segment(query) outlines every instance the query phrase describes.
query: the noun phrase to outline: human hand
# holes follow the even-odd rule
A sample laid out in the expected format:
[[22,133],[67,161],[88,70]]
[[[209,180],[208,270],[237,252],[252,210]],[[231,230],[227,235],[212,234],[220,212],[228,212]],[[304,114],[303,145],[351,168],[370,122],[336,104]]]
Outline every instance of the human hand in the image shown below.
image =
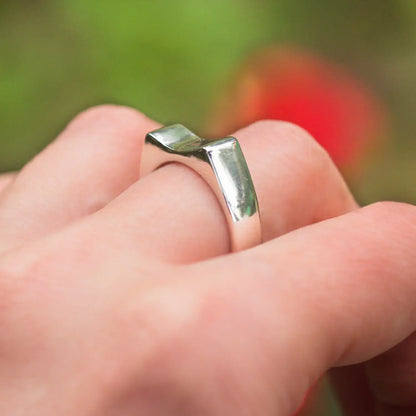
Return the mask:
[[[355,365],[336,370],[335,379],[350,415],[381,415],[414,415],[416,398],[414,338],[416,311],[416,210],[412,206],[385,202],[358,210],[348,189],[327,155],[304,131],[290,124],[270,121],[257,123],[236,133],[245,154],[258,195],[266,243],[244,252],[228,254],[228,231],[219,204],[201,177],[182,165],[167,165],[138,181],[140,154],[145,134],[159,125],[131,109],[106,106],[91,109],[76,118],[49,147],[32,160],[13,180],[3,181],[0,203],[0,414],[10,416],[228,415],[290,415],[297,409],[310,385],[330,368]],[[362,389],[369,379],[371,391]]]

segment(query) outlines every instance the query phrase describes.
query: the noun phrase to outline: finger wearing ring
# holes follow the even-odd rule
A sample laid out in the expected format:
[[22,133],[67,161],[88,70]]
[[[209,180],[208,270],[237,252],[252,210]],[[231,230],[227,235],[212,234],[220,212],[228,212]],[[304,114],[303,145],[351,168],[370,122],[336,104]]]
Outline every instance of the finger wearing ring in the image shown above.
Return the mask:
[[231,251],[240,251],[257,245],[262,242],[262,233],[258,201],[255,190],[247,164],[237,139],[232,136],[214,140],[200,138],[185,127],[179,124],[175,124],[155,130],[147,134],[143,150],[140,171],[141,177],[168,163],[174,162],[184,164],[199,174],[210,186],[220,203],[228,224],[231,244]]

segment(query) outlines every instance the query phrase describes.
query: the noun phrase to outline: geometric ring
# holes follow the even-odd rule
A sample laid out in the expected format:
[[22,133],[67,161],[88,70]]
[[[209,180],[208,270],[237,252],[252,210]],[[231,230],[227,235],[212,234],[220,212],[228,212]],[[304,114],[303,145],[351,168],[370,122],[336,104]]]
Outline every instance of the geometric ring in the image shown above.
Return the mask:
[[208,184],[216,196],[226,218],[229,230],[231,251],[240,251],[260,244],[262,240],[261,222],[257,197],[248,167],[240,146],[236,138],[232,137],[210,140],[200,138],[185,127],[179,124],[175,124],[152,131],[146,135],[140,168],[140,177],[145,175],[168,163],[180,163],[186,165],[200,175]]

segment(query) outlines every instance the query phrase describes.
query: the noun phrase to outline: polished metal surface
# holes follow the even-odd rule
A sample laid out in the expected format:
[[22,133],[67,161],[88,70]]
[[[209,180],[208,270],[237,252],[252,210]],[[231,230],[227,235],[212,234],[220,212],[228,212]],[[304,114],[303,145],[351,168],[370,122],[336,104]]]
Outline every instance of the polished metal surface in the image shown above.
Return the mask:
[[217,197],[225,214],[229,228],[231,247],[231,251],[239,251],[260,244],[262,240],[262,235],[258,203],[254,187],[249,170],[237,139],[233,137],[228,137],[215,140],[207,140],[197,136],[185,127],[179,124],[175,124],[148,133],[145,142],[140,170],[140,176],[144,176],[165,164],[173,162],[184,164],[198,173],[209,185]]

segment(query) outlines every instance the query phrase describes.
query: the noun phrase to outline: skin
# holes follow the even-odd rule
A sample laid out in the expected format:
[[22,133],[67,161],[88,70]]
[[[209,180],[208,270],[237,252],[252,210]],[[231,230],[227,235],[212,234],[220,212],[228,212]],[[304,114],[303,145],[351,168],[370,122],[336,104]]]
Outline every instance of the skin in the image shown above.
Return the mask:
[[313,383],[330,369],[348,415],[415,415],[416,399],[415,329],[416,325],[416,209],[411,205],[383,202],[359,209],[329,157],[305,131],[286,122],[262,121],[235,133],[244,151],[259,198],[265,243],[252,249],[230,255],[226,222],[214,195],[199,176],[184,166],[169,164],[139,180],[139,160],[145,133],[160,126],[134,110],[122,107],[104,106],[91,109],[76,117],[59,137],[15,176],[0,179],[0,414],[13,416],[243,415],[292,415]]
[[15,173],[6,173],[4,174],[0,174],[0,192],[1,192],[7,187],[11,184],[14,179],[16,175]]

